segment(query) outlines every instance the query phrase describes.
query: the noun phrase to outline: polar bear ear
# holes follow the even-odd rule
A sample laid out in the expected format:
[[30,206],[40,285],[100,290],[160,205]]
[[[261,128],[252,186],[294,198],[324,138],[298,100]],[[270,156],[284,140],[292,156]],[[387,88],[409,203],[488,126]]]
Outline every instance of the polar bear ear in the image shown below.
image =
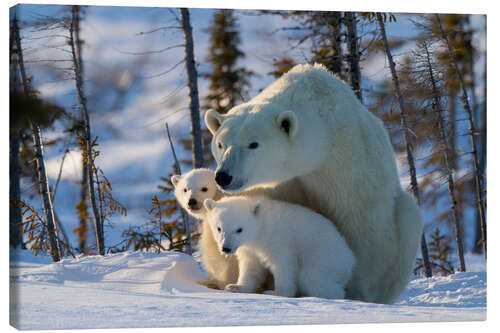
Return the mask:
[[208,211],[212,210],[215,206],[215,202],[211,199],[206,199],[204,202],[204,206]]
[[258,216],[259,216],[261,212],[262,206],[260,203],[256,203],[252,210],[253,215]]
[[176,187],[181,177],[181,175],[172,175],[171,177],[171,181],[174,187]]
[[283,111],[277,118],[277,123],[279,127],[285,134],[291,138],[295,136],[298,130],[298,123],[297,118],[294,112],[292,111]]
[[223,115],[219,114],[216,110],[211,109],[206,112],[204,117],[206,125],[210,132],[214,135],[220,127],[224,119],[223,120]]

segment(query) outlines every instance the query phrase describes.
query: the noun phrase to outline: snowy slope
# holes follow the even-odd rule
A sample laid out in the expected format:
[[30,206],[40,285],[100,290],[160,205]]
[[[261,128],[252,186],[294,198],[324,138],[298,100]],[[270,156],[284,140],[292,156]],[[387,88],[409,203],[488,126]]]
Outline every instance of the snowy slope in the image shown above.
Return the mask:
[[486,319],[486,268],[482,257],[470,255],[466,258],[470,271],[446,277],[414,278],[400,301],[394,305],[381,305],[345,300],[327,300],[315,298],[288,298],[251,294],[235,294],[223,291],[211,290],[196,284],[195,280],[203,278],[204,274],[198,262],[183,253],[169,252],[158,254],[139,252],[69,259],[53,265],[47,257],[34,257],[29,251],[19,251],[11,255],[11,324],[17,328],[24,329],[110,328],[143,327],[253,325],[363,323],[397,322],[458,321],[477,321]]

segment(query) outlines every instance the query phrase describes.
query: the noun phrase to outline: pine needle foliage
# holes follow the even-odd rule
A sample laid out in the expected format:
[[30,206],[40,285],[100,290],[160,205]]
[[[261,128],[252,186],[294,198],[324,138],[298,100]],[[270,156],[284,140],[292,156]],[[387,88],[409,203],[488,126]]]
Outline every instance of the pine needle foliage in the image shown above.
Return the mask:
[[[121,215],[126,216],[127,212],[126,208],[118,201],[113,196],[111,183],[102,170],[95,164],[96,158],[100,155],[100,151],[97,149],[98,145],[98,136],[94,137],[90,144],[91,154],[90,160],[85,136],[79,134],[77,137],[77,144],[82,154],[83,163],[89,163],[94,177],[95,187],[97,192],[98,206],[98,213],[102,222],[102,223],[96,233],[100,233],[101,237],[105,236],[103,228],[105,222],[110,223],[110,218],[113,214],[118,213]],[[81,200],[76,207],[79,217],[83,221],[89,219],[88,209],[88,203]],[[73,230],[73,232],[79,234],[80,241],[82,237],[86,237],[86,234],[80,234],[82,228],[88,228],[83,223]]]
[[18,225],[21,229],[21,233],[27,248],[34,252],[35,256],[41,251],[44,253],[50,252],[50,248],[47,237],[49,230],[46,223],[36,209],[27,202],[23,200],[10,200],[10,205],[16,205],[21,208],[22,222]]
[[270,72],[267,73],[268,75],[272,75],[273,77],[278,78],[289,71],[292,68],[296,65],[295,61],[292,59],[288,57],[284,57],[280,59],[276,59],[273,63],[273,66],[274,70]]
[[[174,163],[174,172],[167,177],[161,177],[162,183],[158,187],[165,199],[161,199],[155,194],[151,200],[151,207],[148,212],[150,216],[150,220],[142,226],[131,226],[123,232],[122,236],[125,240],[108,250],[113,253],[130,250],[135,251],[145,251],[159,253],[165,251],[173,251],[186,252],[187,237],[184,228],[181,213],[181,207],[173,195],[174,187],[170,180],[171,175],[176,174]],[[198,238],[200,235],[192,235],[193,238]]]
[[[438,273],[442,276],[446,276],[450,274],[454,274],[455,270],[453,265],[449,258],[452,251],[450,244],[452,242],[451,238],[450,238],[445,235],[441,234],[441,233],[438,227],[436,227],[433,232],[430,236],[430,240],[428,243],[429,251],[429,255],[431,262],[430,264],[434,275]],[[417,265],[414,271],[415,276],[422,273],[423,269],[423,261],[420,257],[417,260]]]
[[77,235],[77,241],[79,245],[79,251],[82,253],[87,254],[88,250],[86,246],[87,242],[88,234],[88,226],[90,222],[90,217],[88,211],[88,197],[79,201],[75,208],[77,212],[79,223],[77,227],[72,230],[73,233]]

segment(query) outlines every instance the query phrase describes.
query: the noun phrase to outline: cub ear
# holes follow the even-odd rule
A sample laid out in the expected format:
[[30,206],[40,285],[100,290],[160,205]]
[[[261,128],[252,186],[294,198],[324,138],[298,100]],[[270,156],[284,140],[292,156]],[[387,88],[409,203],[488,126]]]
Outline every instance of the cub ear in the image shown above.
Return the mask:
[[283,111],[277,118],[277,123],[279,127],[285,134],[291,138],[295,136],[297,134],[298,128],[298,123],[297,118],[294,112],[292,111]]
[[206,125],[210,132],[214,135],[220,127],[224,119],[224,116],[220,114],[216,111],[212,109],[209,109],[205,114],[204,118],[205,120]]
[[214,201],[211,199],[206,199],[204,202],[204,207],[208,210],[206,211],[211,211],[215,206],[215,201]]
[[172,175],[171,177],[171,181],[174,186],[175,187],[176,187],[181,177],[181,175]]
[[260,215],[262,209],[262,205],[260,203],[256,203],[252,210],[253,215],[258,216]]

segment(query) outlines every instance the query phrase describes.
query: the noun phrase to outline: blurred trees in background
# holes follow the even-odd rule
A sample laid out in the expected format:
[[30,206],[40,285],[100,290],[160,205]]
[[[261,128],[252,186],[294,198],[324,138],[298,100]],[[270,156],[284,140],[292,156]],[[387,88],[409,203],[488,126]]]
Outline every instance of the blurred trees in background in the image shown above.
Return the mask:
[[243,52],[240,48],[241,41],[237,21],[233,10],[227,9],[223,9],[214,11],[213,20],[207,31],[210,35],[209,46],[209,54],[206,60],[210,66],[210,71],[203,76],[209,83],[208,93],[205,97],[204,110],[213,109],[222,114],[224,114],[233,107],[249,99],[249,79],[254,73],[242,66],[245,56]]
[[[269,34],[288,41],[289,48],[275,57],[264,59],[268,66],[267,78],[278,78],[298,63],[321,63],[351,87],[361,102],[384,122],[395,150],[401,171],[415,169],[404,181],[418,196],[424,214],[429,243],[429,265],[432,273],[449,274],[455,271],[451,253],[456,248],[459,253],[458,271],[466,269],[461,257],[468,248],[478,253],[484,251],[486,232],[486,71],[483,78],[478,75],[478,61],[487,55],[473,39],[478,32],[471,21],[472,16],[464,14],[440,15],[441,27],[436,15],[278,10],[270,11],[242,11],[226,9],[212,10],[212,18],[205,32],[209,38],[206,58],[202,59],[196,54],[193,36],[200,33],[196,21],[190,21],[188,9],[167,10],[176,23],[156,30],[171,31],[184,41],[184,45],[167,45],[160,53],[178,47],[185,47],[185,57],[160,74],[168,73],[182,63],[186,65],[187,80],[183,84],[190,89],[189,98],[191,133],[174,137],[184,152],[192,151],[198,157],[180,161],[188,166],[214,165],[210,147],[211,135],[201,125],[201,112],[210,108],[222,113],[251,98],[250,93],[263,87],[252,87],[251,81],[258,76],[245,56],[243,31],[250,28],[239,22],[246,15],[263,17],[271,15],[287,23]],[[93,208],[90,185],[95,185],[95,206],[98,216],[109,221],[111,211],[123,212],[121,205],[110,196],[111,184],[92,160],[99,155],[96,136],[92,137],[86,129],[86,119],[106,110],[113,112],[120,109],[128,88],[116,88],[116,99],[110,104],[99,100],[99,89],[91,91],[82,89],[86,82],[98,77],[106,77],[106,68],[98,75],[83,72],[82,50],[89,46],[78,35],[79,27],[86,24],[81,6],[66,6],[66,14],[56,18],[47,17],[25,26],[46,31],[49,36],[56,28],[65,29],[67,45],[57,45],[71,55],[67,60],[47,62],[52,65],[71,64],[70,68],[61,66],[55,71],[74,81],[80,116],[75,111],[59,109],[38,98],[44,119],[36,119],[42,129],[56,122],[64,124],[67,139],[44,140],[44,145],[68,143],[66,147],[80,147],[87,171],[82,174],[80,199],[75,220],[81,221],[74,231],[78,236],[78,245],[66,247],[80,254],[104,253],[105,246],[89,244],[88,232],[92,227],[97,239],[103,227],[90,224],[89,208]],[[119,244],[106,247],[108,252],[131,250],[165,251],[176,250],[188,252],[186,229],[168,177],[163,176],[160,191],[151,199],[150,221],[141,226],[126,229]],[[10,152],[11,184],[10,199],[24,201],[24,220],[39,221],[30,231],[35,239],[38,226],[42,232],[47,224],[31,211],[29,192],[21,195],[18,178],[29,178],[35,186],[35,173],[28,162],[35,156],[33,143],[28,140],[32,131],[24,120],[24,110],[32,109],[11,88],[19,85],[19,75],[11,69]],[[19,207],[11,204],[11,246],[24,245],[29,236],[19,228],[23,214]],[[141,65],[148,58],[148,52],[130,54],[135,64],[130,85],[140,84],[139,76]],[[413,34],[407,37],[391,35],[391,25],[406,22]],[[382,56],[385,67],[376,77],[366,74]],[[423,258],[418,258],[415,273],[426,272]],[[198,81],[206,87],[198,97]],[[180,165],[165,173],[180,173]],[[115,88],[100,84],[101,90]],[[192,238],[196,241],[198,233],[193,231]],[[396,73],[399,90],[395,88],[395,79]],[[168,97],[177,91],[166,91]]]

